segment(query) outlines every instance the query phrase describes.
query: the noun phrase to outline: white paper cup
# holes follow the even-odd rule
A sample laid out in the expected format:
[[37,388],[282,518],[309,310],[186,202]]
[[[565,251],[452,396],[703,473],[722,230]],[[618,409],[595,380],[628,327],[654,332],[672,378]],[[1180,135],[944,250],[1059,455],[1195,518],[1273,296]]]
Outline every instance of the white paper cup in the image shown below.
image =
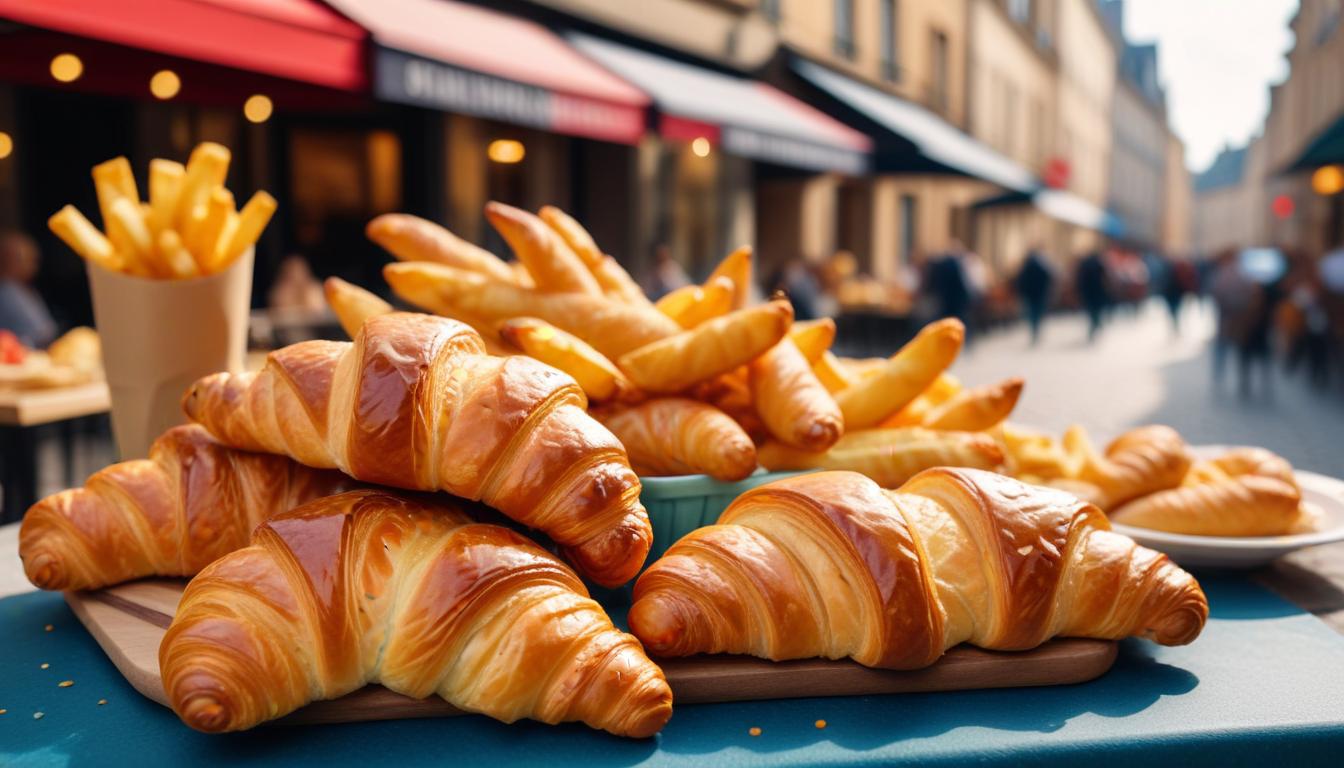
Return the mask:
[[227,269],[217,274],[186,280],[152,280],[114,272],[90,263],[87,268],[97,329],[101,338],[103,362],[111,397],[112,426],[122,460],[147,457],[151,443],[166,430],[186,420],[180,402],[187,388],[201,377],[218,371],[242,372],[246,350],[254,255],[251,247]]

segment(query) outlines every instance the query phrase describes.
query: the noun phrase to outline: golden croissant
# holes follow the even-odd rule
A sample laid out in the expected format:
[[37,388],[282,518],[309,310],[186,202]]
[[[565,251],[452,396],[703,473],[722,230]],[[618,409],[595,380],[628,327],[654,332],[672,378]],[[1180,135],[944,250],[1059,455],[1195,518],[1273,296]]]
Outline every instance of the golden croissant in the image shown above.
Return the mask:
[[641,475],[650,476],[705,474],[722,481],[735,481],[748,477],[756,468],[756,448],[744,429],[727,414],[711,405],[687,398],[658,398],[627,408],[605,409],[594,414],[621,440],[628,451],[632,464]]
[[586,412],[587,400],[571,377],[528,357],[494,357],[484,354],[480,336],[463,323],[428,315],[395,313],[371,317],[353,342],[308,341],[275,351],[260,372],[211,375],[194,384],[183,403],[188,415],[223,442],[243,449],[282,454],[313,467],[338,468],[358,480],[414,490],[441,490],[490,505],[520,523],[541,530],[558,542],[581,573],[606,586],[620,585],[638,573],[652,541],[651,527],[639,500],[640,484],[619,441]]
[[348,490],[356,484],[340,472],[311,469],[283,457],[235,450],[219,444],[199,425],[183,425],[167,431],[151,445],[149,458],[116,463],[92,475],[83,488],[61,491],[38,502],[25,514],[19,536],[19,554],[28,578],[38,588],[53,590],[95,589],[147,576],[191,576],[220,556],[246,545],[253,529],[260,521],[310,500]]
[[856,472],[826,472],[785,479],[750,490],[731,504],[715,525],[696,530],[672,546],[636,583],[628,625],[655,657],[704,653],[748,654],[775,660],[815,657],[848,658],[873,668],[912,669],[933,664],[946,649],[963,642],[998,651],[1029,649],[1057,635],[1112,639],[1139,635],[1170,646],[1191,642],[1200,632],[1208,614],[1207,600],[1194,578],[1160,554],[1112,531],[1099,509],[1068,495],[979,470],[939,468],[921,473],[897,491],[885,491]]
[[1077,426],[1071,427],[1064,435],[1064,449],[1071,463],[1068,476],[1056,484],[1073,492],[1106,510],[1110,510],[1132,499],[1180,485],[1191,465],[1191,458],[1184,441],[1174,429],[1159,424],[1132,429],[1122,434],[1108,445],[1104,454],[1097,452],[1083,429]]
[[577,721],[623,736],[646,737],[658,731],[671,715],[671,691],[660,669],[647,658],[635,638],[617,630],[571,569],[519,534],[498,526],[474,523],[458,510],[372,490],[346,493],[304,505],[262,524],[249,545],[214,562],[189,584],[158,652],[164,687],[174,711],[191,727],[209,732],[242,730],[288,713],[312,701],[339,697],[373,682],[417,699],[436,694],[456,707],[508,722],[527,717],[549,723]]
[[1182,534],[1213,536],[1272,536],[1309,531],[1314,521],[1301,502],[1301,493],[1287,461],[1267,450],[1258,448],[1239,448],[1211,460],[1195,462],[1181,486],[1137,498],[1113,510],[1109,516],[1116,523]]

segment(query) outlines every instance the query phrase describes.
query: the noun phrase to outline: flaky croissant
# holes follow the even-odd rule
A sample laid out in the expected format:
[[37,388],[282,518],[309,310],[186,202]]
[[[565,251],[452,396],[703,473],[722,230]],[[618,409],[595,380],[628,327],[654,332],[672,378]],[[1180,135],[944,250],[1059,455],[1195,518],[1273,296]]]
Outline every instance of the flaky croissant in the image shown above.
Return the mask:
[[750,388],[758,415],[774,437],[788,446],[810,451],[824,451],[834,445],[844,432],[844,421],[839,406],[819,380],[802,352],[791,338],[786,337],[749,363]]
[[722,481],[742,480],[753,472],[757,466],[755,445],[741,426],[728,415],[711,405],[686,398],[658,398],[627,408],[612,408],[595,411],[594,415],[617,436],[628,452],[632,465],[639,474],[646,476],[705,474]]
[[164,687],[174,711],[191,727],[208,732],[243,730],[288,713],[311,701],[336,698],[373,682],[417,699],[436,694],[457,707],[508,722],[527,717],[549,723],[577,721],[623,736],[646,737],[658,731],[671,715],[671,692],[663,676],[632,636],[618,631],[572,571],[524,537],[502,527],[474,523],[458,510],[377,491],[355,491],[302,506],[262,524],[249,545],[214,562],[189,584],[158,652]]
[[1109,516],[1116,523],[1182,534],[1212,536],[1272,536],[1309,531],[1314,521],[1301,503],[1301,494],[1288,462],[1268,450],[1257,448],[1239,448],[1214,459],[1195,462],[1181,486],[1139,497],[1113,510]]
[[1191,458],[1184,441],[1174,429],[1160,425],[1150,425],[1133,429],[1122,434],[1108,445],[1104,454],[1098,453],[1083,429],[1078,426],[1071,427],[1064,435],[1064,449],[1071,463],[1068,477],[1051,483],[1078,495],[1106,510],[1110,510],[1132,499],[1179,485],[1191,466]]
[[61,491],[38,502],[24,515],[19,538],[19,555],[29,580],[40,589],[59,590],[95,589],[147,576],[191,576],[220,556],[246,545],[253,528],[262,520],[310,500],[348,490],[356,484],[340,472],[311,469],[283,457],[237,450],[220,445],[199,425],[184,425],[169,430],[152,444],[148,458],[117,463],[92,475],[83,488]]
[[654,656],[724,653],[749,654],[775,660],[812,657],[851,658],[867,666],[900,669],[926,667],[959,642],[1000,650],[1029,649],[1056,635],[1116,639],[1137,634],[1171,646],[1191,642],[1207,619],[1207,600],[1194,578],[1160,554],[1112,531],[1100,510],[1066,494],[978,470],[941,468],[924,472],[893,493],[852,472],[827,472],[788,478],[747,491],[724,512],[717,525],[702,528],[681,539],[637,581],[628,624]]
[[187,414],[223,442],[247,450],[284,454],[312,467],[337,468],[359,480],[415,490],[441,490],[490,505],[520,523],[543,531],[560,544],[581,573],[604,585],[620,585],[637,574],[650,547],[652,532],[639,498],[640,486],[620,443],[585,411],[587,400],[572,378],[528,357],[485,356],[479,335],[462,323],[429,315],[394,313],[370,318],[353,342],[307,341],[272,352],[261,372],[211,375],[194,384],[183,403]]
[[915,427],[860,430],[848,433],[828,450],[820,452],[803,451],[771,440],[758,448],[758,460],[767,470],[776,471],[819,469],[855,471],[867,476],[885,488],[895,488],[926,469],[941,466],[998,469],[1004,460],[1002,449],[992,437],[978,433],[929,430]]

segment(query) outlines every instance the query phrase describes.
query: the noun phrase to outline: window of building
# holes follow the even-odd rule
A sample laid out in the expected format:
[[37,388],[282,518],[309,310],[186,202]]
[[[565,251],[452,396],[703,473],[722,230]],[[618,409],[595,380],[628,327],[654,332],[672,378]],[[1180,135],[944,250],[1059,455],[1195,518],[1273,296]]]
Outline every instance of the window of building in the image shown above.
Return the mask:
[[836,0],[834,7],[834,48],[836,53],[845,58],[854,58],[855,54],[854,21],[854,0]]
[[916,236],[917,218],[918,212],[917,197],[904,193],[900,198],[899,264],[903,266],[912,265],[917,241]]
[[946,34],[935,29],[932,33],[932,44],[931,49],[932,61],[931,65],[930,104],[935,110],[941,113],[946,112],[948,105],[948,40]]
[[1010,17],[1015,21],[1019,23],[1026,24],[1030,22],[1032,13],[1032,0],[1008,0],[1007,7]]
[[881,46],[881,59],[882,77],[889,81],[898,81],[900,76],[897,46],[898,24],[897,11],[898,13],[897,0],[879,0],[879,23]]
[[762,0],[761,5],[761,11],[765,18],[773,23],[778,24],[781,19],[781,10],[782,0]]

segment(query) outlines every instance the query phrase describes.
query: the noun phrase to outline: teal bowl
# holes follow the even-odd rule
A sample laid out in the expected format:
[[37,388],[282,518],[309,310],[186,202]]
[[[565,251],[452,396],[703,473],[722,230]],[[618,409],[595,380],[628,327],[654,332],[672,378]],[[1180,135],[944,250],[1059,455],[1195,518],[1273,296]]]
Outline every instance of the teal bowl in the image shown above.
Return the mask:
[[704,475],[692,475],[668,477],[640,477],[642,488],[640,499],[648,513],[653,532],[653,543],[644,567],[650,565],[660,557],[678,540],[692,531],[714,523],[733,500],[748,490],[770,482],[803,473],[799,472],[768,472],[759,468],[755,474],[737,482],[721,482]]

